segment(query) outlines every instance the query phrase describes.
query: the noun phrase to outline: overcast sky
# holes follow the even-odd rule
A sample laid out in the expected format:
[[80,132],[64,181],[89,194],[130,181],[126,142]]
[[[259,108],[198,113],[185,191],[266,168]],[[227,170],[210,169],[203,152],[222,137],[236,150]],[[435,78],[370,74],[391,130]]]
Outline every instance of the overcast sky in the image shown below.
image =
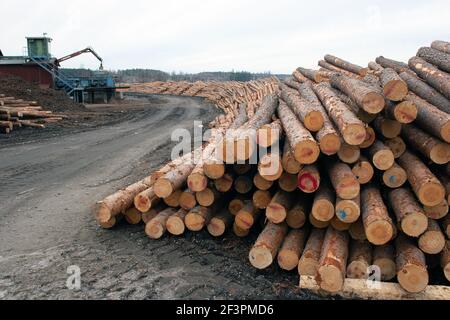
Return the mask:
[[[450,0],[422,1],[418,0],[382,1],[333,1],[311,0],[307,1],[281,0],[274,1],[252,0],[165,0],[161,1],[147,0],[81,0],[73,1],[49,0],[0,0],[0,48],[5,55],[22,55],[26,36],[40,36],[44,31],[53,38],[52,53],[57,58],[91,45],[103,58],[106,69],[145,68],[186,72],[244,70],[255,72],[291,73],[297,66],[315,67],[324,54],[330,53],[362,65],[380,55],[405,61],[416,53],[419,46],[430,45],[432,40],[440,39],[450,41]],[[63,63],[63,67],[81,67],[98,68],[98,63],[93,56],[85,55]]]

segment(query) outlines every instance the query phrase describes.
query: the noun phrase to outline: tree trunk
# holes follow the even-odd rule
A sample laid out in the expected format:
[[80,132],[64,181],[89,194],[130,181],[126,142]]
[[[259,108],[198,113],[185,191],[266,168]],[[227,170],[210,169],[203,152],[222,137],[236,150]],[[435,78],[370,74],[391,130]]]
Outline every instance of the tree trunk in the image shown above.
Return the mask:
[[421,250],[425,253],[433,255],[438,254],[444,249],[446,240],[444,235],[437,221],[432,219],[428,219],[428,226],[424,233],[420,237],[418,241],[418,245]]
[[411,192],[405,188],[400,188],[389,192],[389,200],[402,231],[409,236],[414,237],[418,237],[426,231],[428,224],[428,219],[423,210]]
[[359,145],[363,143],[366,137],[366,130],[363,122],[357,118],[339,98],[335,95],[331,89],[324,84],[320,84],[313,87],[315,92],[322,102],[330,117],[332,118],[343,138],[349,145]]
[[342,69],[346,70],[362,77],[366,75],[368,71],[368,69],[354,64],[329,54],[326,54],[324,58],[327,62],[336,66]]
[[381,281],[391,281],[396,275],[395,249],[392,244],[387,244],[382,246],[375,246],[373,252],[373,265],[378,266],[381,272]]
[[450,55],[449,53],[445,53],[439,50],[433,48],[427,47],[421,47],[418,51],[416,55],[416,56],[421,58],[433,65],[446,72],[450,73]]
[[229,191],[233,187],[234,179],[232,175],[228,173],[225,173],[221,178],[214,180],[214,185],[217,190],[222,193],[225,193]]
[[326,291],[334,293],[342,290],[345,278],[347,263],[349,238],[347,233],[343,232],[337,231],[330,226],[327,230],[323,243],[316,280],[321,288]]
[[386,101],[386,110],[385,114],[389,119],[394,120],[398,122],[403,124],[407,124],[413,122],[417,117],[418,112],[417,107],[415,104],[409,101],[404,101],[396,103],[390,101]]
[[288,192],[292,192],[296,190],[298,186],[298,181],[297,177],[299,177],[295,174],[291,174],[284,172],[283,172],[282,176],[279,178],[278,183],[281,190]]
[[222,236],[226,231],[226,230],[230,228],[233,223],[233,216],[226,210],[222,210],[219,214],[215,215],[210,221],[207,227],[208,232],[213,236],[216,237]]
[[313,228],[310,234],[298,264],[298,271],[299,275],[304,276],[316,276],[319,267],[319,263],[323,242],[325,235],[325,230]]
[[383,89],[383,93],[386,98],[392,101],[401,101],[405,97],[408,92],[408,87],[406,83],[402,79],[393,69],[389,68],[385,68],[380,74],[380,79]]
[[265,191],[269,190],[272,186],[274,182],[273,181],[269,181],[265,179],[258,173],[254,176],[253,181],[253,183],[257,189]]
[[261,212],[252,202],[253,201],[247,201],[242,209],[236,214],[235,219],[235,223],[240,229],[247,230],[251,229]]
[[352,240],[350,246],[350,250],[347,269],[347,278],[354,279],[367,279],[369,275],[369,268],[372,264],[372,247],[368,241],[358,241]]
[[292,110],[305,127],[307,129],[312,132],[316,132],[320,130],[323,126],[324,122],[323,111],[322,106],[318,104],[312,103],[301,97],[298,92],[285,87],[282,87],[281,95],[280,96]]
[[402,235],[400,235],[396,240],[396,247],[397,255],[396,259],[397,277],[399,284],[407,291],[413,293],[417,293],[425,290],[429,280],[428,272],[426,266],[425,254],[413,244],[411,240]]
[[184,220],[188,212],[187,210],[183,209],[179,209],[177,212],[169,217],[166,223],[167,230],[168,230],[170,234],[178,236],[183,234],[185,231],[185,227]]
[[306,193],[314,193],[320,186],[320,173],[318,168],[317,165],[307,165],[301,169],[298,175],[297,182],[298,188],[302,191]]
[[335,208],[334,206],[336,197],[334,192],[328,187],[328,184],[322,184],[314,195],[314,199],[311,211],[312,216],[319,221],[326,222],[330,221],[333,217],[335,213]]
[[168,208],[158,213],[158,215],[152,219],[146,224],[145,229],[146,234],[152,239],[159,239],[163,236],[166,231],[166,223],[170,216],[176,213],[179,210],[177,210],[173,208]]
[[268,267],[272,264],[283,241],[287,233],[288,229],[287,225],[285,223],[279,224],[275,224],[268,222],[264,229],[257,239],[249,254],[249,258],[250,262],[255,268],[260,269],[264,269]]
[[376,90],[366,85],[360,81],[347,77],[340,75],[336,75],[331,78],[330,82],[332,86],[338,89],[343,92],[359,105],[358,106],[367,112],[372,114],[376,114],[382,111],[385,106],[385,101],[383,95]]
[[362,216],[367,238],[373,245],[384,245],[392,239],[394,234],[393,223],[383,202],[379,189],[369,185],[362,190],[361,197]]
[[365,232],[364,226],[361,215],[358,220],[354,223],[352,223],[348,231],[350,233],[349,234],[353,240],[358,240],[362,241],[363,240],[367,240],[367,238]]
[[266,209],[270,202],[272,198],[271,192],[262,190],[258,190],[253,194],[252,199],[252,201],[254,206],[259,209]]
[[306,231],[303,229],[293,229],[288,232],[278,253],[277,261],[281,269],[289,271],[293,270],[298,267],[299,260],[302,254],[304,247],[306,239]]
[[319,158],[320,150],[316,142],[309,131],[304,127],[294,114],[284,102],[280,100],[280,104],[278,109],[278,113],[290,145],[291,145],[294,156],[297,161],[302,164],[312,164]]
[[266,215],[267,219],[273,223],[277,224],[282,223],[286,219],[288,211],[293,207],[294,203],[295,195],[291,193],[289,193],[282,191],[278,191],[274,196],[268,206],[266,210]]
[[450,101],[444,96],[432,87],[413,74],[409,72],[400,72],[400,77],[407,83],[409,90],[413,92],[420,97],[441,110],[449,114],[450,112]]
[[372,179],[374,175],[374,169],[371,163],[366,157],[362,156],[361,155],[357,162],[353,165],[352,170],[353,173],[361,185],[369,183]]
[[212,217],[212,211],[210,207],[206,207],[198,206],[197,207],[193,209],[185,216],[185,220],[184,221],[186,226],[190,231],[194,231],[196,232],[200,231],[207,225],[208,225]]
[[401,137],[397,136],[397,137],[390,139],[385,139],[383,143],[393,152],[394,156],[395,159],[399,158],[406,150],[406,145],[404,141]]
[[335,206],[336,210],[336,215],[338,219],[345,223],[350,224],[356,222],[359,218],[361,214],[360,203],[360,195],[359,195],[353,199],[349,200],[342,199],[337,197]]
[[405,72],[411,72],[407,64],[380,56],[376,58],[376,62],[384,68],[390,68],[394,70],[398,73]]
[[340,162],[336,162],[327,164],[330,179],[333,186],[338,196],[344,199],[350,200],[355,198],[359,194],[360,190],[360,184],[348,165]]
[[408,151],[407,151],[398,159],[399,163],[406,172],[408,177],[408,180],[412,187],[415,194],[423,205],[434,206],[440,204],[445,197],[445,189],[441,183],[420,159]]
[[181,193],[179,200],[180,207],[186,210],[190,210],[197,206],[197,202],[195,193],[191,190],[190,189],[186,189],[185,191]]
[[432,136],[418,128],[411,125],[407,125],[402,127],[402,135],[403,137],[411,148],[418,151],[426,157],[432,161],[437,164],[445,164],[450,161],[450,144],[444,142]]
[[377,169],[385,171],[393,166],[395,160],[394,155],[390,148],[386,147],[381,141],[377,140],[369,149],[369,155],[372,162]]
[[414,71],[431,86],[433,87],[441,93],[448,99],[450,99],[450,74],[440,70],[433,65],[418,57],[412,57],[409,61],[409,67]]
[[152,187],[143,191],[137,195],[134,199],[134,205],[139,211],[143,213],[149,211],[152,207],[160,202],[160,198],[158,198],[154,192],[153,188]]
[[[284,170],[288,173],[293,174],[298,174],[298,173],[302,167],[302,166],[295,158],[292,152],[292,150],[289,142],[286,138],[286,140],[284,144],[284,148],[282,158],[282,166]],[[256,186],[256,181],[255,184]],[[270,188],[271,184],[269,187]]]
[[356,162],[357,162],[360,157],[361,153],[360,148],[359,146],[354,146],[343,143],[341,146],[340,150],[338,152],[338,156],[341,161],[348,164],[352,164]]
[[448,281],[450,281],[450,240],[447,240],[444,249],[441,254],[441,265],[445,276]]
[[289,227],[293,229],[298,229],[303,227],[307,221],[307,211],[308,205],[306,202],[306,200],[301,198],[288,212],[287,214],[286,221]]
[[258,166],[258,171],[261,176],[265,179],[269,181],[275,181],[279,179],[283,173],[283,169],[281,163],[281,159],[279,155],[275,153],[269,153],[260,158]]
[[394,161],[394,165],[390,168],[383,172],[383,177],[382,177],[384,184],[390,188],[398,188],[402,186],[406,183],[407,179],[407,175],[405,170],[396,163]]

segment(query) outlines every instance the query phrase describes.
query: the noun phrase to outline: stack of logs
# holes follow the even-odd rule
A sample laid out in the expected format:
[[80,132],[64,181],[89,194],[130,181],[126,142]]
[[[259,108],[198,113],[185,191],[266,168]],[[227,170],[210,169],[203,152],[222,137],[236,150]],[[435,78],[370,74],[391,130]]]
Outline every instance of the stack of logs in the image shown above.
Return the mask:
[[243,105],[247,110],[247,114],[252,117],[255,111],[259,106],[264,96],[277,92],[278,88],[278,80],[273,77],[246,82],[228,81],[224,82],[214,81],[203,82],[199,81],[193,83],[184,81],[176,82],[171,81],[165,82],[155,82],[135,84],[126,84],[130,88],[122,90],[126,92],[133,92],[151,94],[178,95],[196,97],[203,97],[225,112],[211,123],[209,127],[223,126],[231,122],[238,116],[240,107]]
[[[256,268],[265,270],[275,262],[284,270],[297,270],[301,276],[313,276],[322,290],[332,293],[342,291],[346,279],[367,279],[373,271],[384,282],[396,281],[406,293],[419,293],[426,289],[430,280],[429,270],[436,269],[450,281],[450,178],[450,44],[435,40],[431,47],[423,48],[406,64],[379,56],[365,68],[330,55],[319,62],[320,70],[298,68],[290,78],[279,84],[279,93],[267,95],[253,115],[248,115],[243,107],[201,147],[189,154],[172,161],[142,180],[98,202],[95,212],[98,223],[105,228],[111,228],[122,218],[132,224],[145,223],[145,232],[151,239],[159,239],[166,233],[181,235],[187,230],[198,231],[205,229],[213,236],[221,236],[229,229],[240,238],[261,231],[249,254],[250,263]],[[256,130],[257,149],[247,131]],[[241,129],[230,133],[226,129]]]
[[62,115],[53,114],[51,111],[45,111],[36,101],[26,101],[7,96],[3,94],[0,94],[0,133],[9,134],[12,130],[23,127],[45,128],[45,124],[54,123],[63,119]]

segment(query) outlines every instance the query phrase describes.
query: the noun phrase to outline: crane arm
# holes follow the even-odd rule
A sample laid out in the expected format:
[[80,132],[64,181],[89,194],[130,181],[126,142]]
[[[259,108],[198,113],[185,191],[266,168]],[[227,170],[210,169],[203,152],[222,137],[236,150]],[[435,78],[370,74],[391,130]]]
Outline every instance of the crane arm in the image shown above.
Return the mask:
[[80,55],[84,53],[92,53],[100,62],[100,70],[103,70],[103,64],[102,66],[103,60],[91,47],[88,47],[84,49],[70,54],[58,59],[57,58],[58,64],[67,60],[71,59]]

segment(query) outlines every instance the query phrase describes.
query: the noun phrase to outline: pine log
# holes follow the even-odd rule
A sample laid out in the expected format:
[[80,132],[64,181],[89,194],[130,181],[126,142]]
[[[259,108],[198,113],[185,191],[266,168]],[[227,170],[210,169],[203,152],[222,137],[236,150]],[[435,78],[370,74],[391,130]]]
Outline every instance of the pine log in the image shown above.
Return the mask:
[[321,229],[313,228],[310,234],[298,264],[298,271],[299,275],[304,276],[316,276],[319,267],[319,263],[323,242],[325,235],[325,230]]
[[327,222],[331,220],[335,214],[335,206],[334,208],[335,200],[335,193],[329,188],[327,184],[322,184],[314,195],[314,199],[311,211],[312,216],[318,221]]
[[306,200],[307,199],[300,198],[300,199],[287,213],[286,222],[290,228],[294,229],[298,229],[303,227],[306,224],[307,220],[307,212],[308,204]]
[[440,70],[433,65],[418,57],[412,57],[409,61],[409,67],[415,72],[431,86],[433,87],[441,93],[448,99],[450,99],[450,74]]
[[140,223],[142,220],[142,213],[137,209],[133,207],[125,211],[124,216],[124,217],[127,222],[128,223],[132,225],[136,225]]
[[448,281],[450,281],[450,240],[447,240],[444,249],[441,254],[441,266],[443,270],[445,276]]
[[170,234],[178,236],[183,234],[185,231],[185,227],[184,220],[188,212],[188,210],[181,208],[175,213],[169,217],[166,223],[166,226],[167,230]]
[[304,248],[306,240],[306,229],[293,229],[288,232],[278,253],[277,261],[281,269],[289,271],[293,270],[298,267],[298,264]]
[[352,166],[352,171],[358,181],[361,185],[369,183],[372,179],[374,175],[374,169],[371,163],[366,157],[362,156],[360,156],[356,163]]
[[397,255],[396,259],[397,277],[399,283],[407,292],[416,293],[423,291],[428,284],[429,278],[428,272],[426,266],[425,256],[422,251],[413,244],[411,240],[402,235],[400,235],[396,240],[396,249]]
[[442,221],[442,227],[448,239],[449,237],[450,239],[450,215],[447,214],[443,220]]
[[265,179],[258,173],[254,175],[253,182],[253,183],[257,189],[265,191],[269,190],[272,186],[274,182]]
[[450,112],[450,100],[448,99],[439,92],[429,85],[413,74],[409,72],[400,72],[400,77],[407,83],[409,90],[436,107],[445,112],[449,114]]
[[231,214],[235,216],[244,206],[246,201],[250,201],[248,200],[244,200],[244,198],[242,197],[238,197],[233,199],[229,202],[228,208]]
[[200,231],[207,225],[208,225],[212,217],[212,211],[211,207],[207,207],[197,206],[197,207],[193,209],[185,216],[185,220],[184,220],[186,228],[190,230],[190,231],[194,231],[196,232]]
[[332,85],[327,84],[333,93],[348,107],[350,111],[354,113],[358,119],[365,123],[369,123],[371,122],[376,118],[377,114],[372,114],[367,112],[363,109],[359,107],[357,103],[352,100],[351,98],[341,91],[332,87],[330,86]]
[[407,173],[409,183],[410,183],[417,197],[423,205],[434,206],[440,204],[445,197],[445,189],[441,183],[420,159],[408,151],[406,151],[398,160],[400,165]]
[[[289,141],[285,140],[284,147],[282,159],[282,166],[285,172],[292,174],[298,174],[302,166],[295,158],[292,152],[292,150]],[[258,187],[256,183],[254,184]]]
[[437,67],[441,70],[450,73],[450,55],[449,53],[445,53],[439,50],[433,48],[427,47],[421,47],[418,51],[416,55],[416,56],[421,58],[428,62],[429,63]]
[[401,137],[397,136],[397,137],[391,139],[387,139],[382,142],[393,152],[394,156],[395,159],[399,158],[406,150],[406,145],[404,141]]
[[364,142],[366,135],[366,131],[363,122],[358,119],[339,98],[335,95],[331,89],[324,84],[321,84],[313,86],[315,92],[322,102],[330,117],[332,118],[343,138],[349,145],[359,145]]
[[269,191],[261,190],[256,190],[252,197],[252,201],[254,206],[259,209],[266,209],[270,202],[272,198],[272,196],[270,192]]
[[304,77],[305,77],[311,81],[319,83],[320,82],[328,81],[329,79],[328,73],[323,72],[316,70],[299,67],[295,70],[299,73]]
[[340,162],[334,162],[327,165],[330,179],[333,186],[338,196],[344,199],[353,199],[359,194],[360,190],[360,185],[357,179],[348,165]]
[[385,68],[391,68],[397,72],[397,73],[406,72],[411,72],[411,71],[406,63],[401,62],[386,58],[382,56],[380,56],[376,58],[376,62],[380,65]]
[[323,243],[316,280],[319,284],[320,288],[328,292],[337,292],[343,289],[347,264],[349,238],[347,233],[343,232],[337,231],[330,226],[327,230]]
[[324,60],[319,60],[318,65],[326,70],[328,70],[332,72],[341,74],[346,76],[349,77],[357,79],[361,79],[361,76],[358,75],[341,68],[338,67]]
[[211,186],[200,192],[197,192],[195,195],[197,201],[200,206],[209,207],[216,203],[221,197],[223,195],[214,188],[216,187]]
[[349,256],[347,270],[347,278],[354,279],[367,279],[369,275],[369,268],[372,263],[372,247],[368,241],[358,241],[352,240],[350,244]]
[[323,221],[317,220],[310,212],[309,219],[308,217],[310,224],[316,228],[320,229],[324,229],[328,228],[328,227],[331,223],[332,218],[330,221]]
[[384,68],[380,74],[380,79],[383,89],[383,93],[386,98],[392,101],[401,101],[405,97],[408,92],[408,87],[406,83],[402,79],[393,69],[389,68]]
[[240,194],[246,194],[250,192],[252,190],[253,186],[253,183],[252,178],[246,175],[242,175],[237,177],[234,182],[234,189]]
[[151,209],[147,212],[142,213],[141,217],[144,224],[146,224],[148,223],[162,211],[166,209],[166,207],[162,204],[160,204],[154,208]]
[[173,208],[168,208],[158,213],[158,215],[152,219],[146,224],[145,229],[146,234],[152,239],[160,239],[166,231],[166,225],[167,221],[171,215],[175,214],[178,210]]
[[418,108],[418,113],[416,121],[417,125],[429,133],[443,140],[448,143],[450,143],[450,115],[440,110],[426,101],[417,96],[413,94],[409,93],[405,99],[412,102],[416,104]]
[[382,181],[383,179],[384,184],[390,188],[398,188],[402,186],[406,183],[407,179],[407,175],[405,170],[396,163],[394,161],[394,165],[390,168],[383,172]]
[[171,195],[163,199],[163,201],[167,206],[171,207],[176,208],[180,206],[180,197],[182,193],[182,190],[179,189],[179,190],[174,191]]
[[437,221],[432,219],[428,219],[428,226],[426,230],[420,237],[418,241],[418,245],[421,250],[425,253],[433,255],[438,254],[444,249],[446,240],[445,236],[440,227]]
[[250,230],[246,230],[240,229],[234,222],[233,224],[233,233],[237,236],[243,238],[248,236],[250,232]]
[[386,101],[386,110],[385,114],[389,119],[394,120],[400,123],[407,124],[413,122],[417,117],[418,110],[416,105],[410,101],[404,101],[396,103],[390,101]]
[[278,119],[269,124],[267,124],[258,129],[257,134],[257,142],[261,147],[268,148],[272,146],[278,141],[279,141],[283,129],[280,120]]
[[197,206],[196,193],[189,189],[187,189],[181,193],[179,199],[179,206],[184,209],[186,210],[190,210]]
[[278,153],[269,153],[260,158],[258,166],[258,171],[261,176],[265,179],[269,181],[274,181],[279,179],[283,173],[283,169],[281,163],[281,159]]
[[447,200],[443,200],[441,203],[436,206],[424,206],[424,210],[427,216],[428,217],[432,219],[437,220],[441,219],[447,216],[449,211],[449,206],[447,202]]
[[[292,74],[293,78],[300,84],[306,82],[307,82],[310,80],[307,78],[297,70],[293,70],[295,71]],[[298,91],[298,88],[294,88],[297,89]]]
[[367,238],[369,242],[375,245],[384,245],[392,239],[394,234],[393,223],[389,215],[380,193],[379,189],[373,186],[366,186],[361,193],[361,202],[362,216]]
[[326,54],[324,58],[327,62],[336,66],[340,68],[348,71],[360,76],[364,76],[368,73],[368,69],[354,64],[329,54]]
[[385,101],[383,96],[376,90],[368,86],[364,85],[361,81],[354,79],[341,75],[335,75],[331,78],[330,82],[332,86],[342,91],[354,101],[359,107],[367,112],[372,114],[376,114],[382,111],[385,106]]
[[[296,77],[303,78],[305,77],[298,72],[294,72],[296,76],[290,77],[284,80],[283,83],[290,88],[297,90],[299,89],[300,83],[297,79]],[[306,78],[305,78],[305,79],[309,80]]]
[[378,75],[382,72],[384,68],[379,64],[373,61],[372,61],[368,63],[369,70],[370,69],[374,74]]
[[372,162],[377,169],[382,170],[386,170],[392,167],[394,163],[395,160],[394,155],[390,148],[386,147],[381,141],[377,140],[369,149],[369,155]]
[[401,131],[402,125],[401,123],[395,120],[388,119],[381,116],[379,116],[374,120],[373,125],[374,129],[379,133],[385,138],[390,139],[400,135]]
[[279,224],[275,224],[268,222],[266,226],[262,232],[257,239],[249,254],[249,258],[250,262],[255,268],[260,269],[264,269],[268,267],[272,264],[283,241],[287,233],[288,229],[287,225],[285,223]]
[[292,192],[296,190],[298,186],[298,175],[294,174],[291,174],[284,172],[281,176],[278,181],[278,184],[281,190],[288,192]]
[[152,187],[150,188],[145,190],[137,195],[134,199],[134,205],[140,212],[145,213],[143,212],[148,212],[152,207],[160,202],[160,198],[158,198],[154,192],[153,188]]
[[450,161],[450,144],[442,141],[430,135],[426,132],[412,125],[405,125],[402,129],[402,135],[405,140],[411,148],[418,151],[432,161],[437,164],[445,164]]
[[354,223],[353,222],[348,230],[349,234],[353,240],[358,240],[362,241],[363,240],[367,240],[367,237],[365,233],[364,225],[363,223],[361,215],[358,220]]
[[356,222],[359,218],[361,214],[360,203],[360,195],[359,195],[353,199],[347,200],[337,197],[335,206],[336,214],[337,218],[343,222],[349,224]]
[[363,143],[360,145],[359,146],[360,149],[366,149],[372,146],[374,143],[376,139],[376,134],[373,128],[369,126],[367,126],[366,129],[366,137]]
[[357,162],[360,157],[361,154],[359,146],[354,146],[343,143],[340,149],[337,154],[340,160],[345,163],[350,164]]
[[232,175],[228,173],[226,173],[221,177],[215,180],[214,181],[214,185],[216,189],[220,192],[225,193],[232,189],[234,181],[234,179]]
[[335,230],[340,231],[348,231],[350,228],[352,224],[351,224],[344,222],[341,220],[335,215],[330,221],[330,226],[334,228]]
[[392,244],[388,244],[380,246],[375,246],[373,252],[373,265],[378,266],[381,272],[381,281],[389,281],[393,279],[396,275],[395,249]]
[[320,177],[320,173],[318,168],[317,165],[307,165],[301,169],[298,175],[297,182],[298,188],[302,191],[306,193],[314,193],[320,186],[321,181]]
[[424,211],[415,198],[411,191],[405,188],[398,188],[400,189],[393,190],[389,192],[389,200],[402,231],[409,236],[414,237],[418,237],[426,231],[428,226],[428,219]]
[[211,219],[207,227],[208,232],[213,236],[216,237],[222,236],[226,231],[226,230],[230,228],[233,223],[233,216],[227,211],[229,210],[222,210],[220,213],[211,218]]
[[269,221],[277,224],[282,223],[286,219],[288,211],[292,208],[295,203],[294,198],[295,200],[295,194],[289,193],[282,191],[278,191],[273,197],[266,210],[266,216]]
[[251,229],[254,224],[259,216],[261,212],[252,202],[253,201],[247,201],[242,209],[236,214],[234,223],[241,229],[246,230],[247,230]]

